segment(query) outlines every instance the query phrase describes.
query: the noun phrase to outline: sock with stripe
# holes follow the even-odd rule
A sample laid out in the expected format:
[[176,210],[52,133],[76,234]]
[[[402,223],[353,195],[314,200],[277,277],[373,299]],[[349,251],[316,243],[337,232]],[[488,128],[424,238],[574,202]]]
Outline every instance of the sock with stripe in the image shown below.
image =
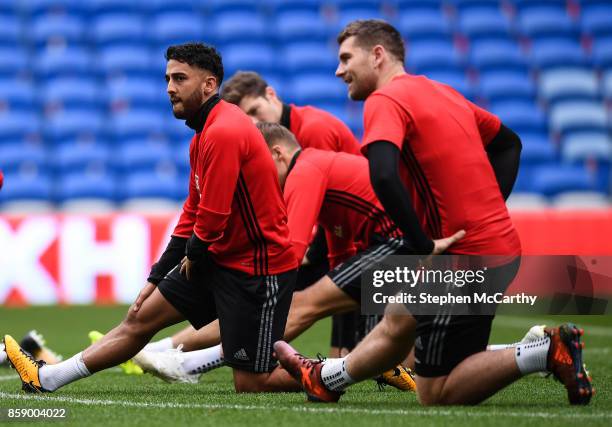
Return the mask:
[[548,351],[550,346],[551,341],[549,337],[545,337],[535,341],[517,345],[515,351],[515,359],[520,372],[524,375],[536,372],[545,372],[547,368]]
[[44,365],[39,370],[39,378],[41,385],[45,390],[54,391],[61,387],[74,381],[91,375],[91,374],[83,361],[82,351],[69,359],[54,365]]
[[221,345],[217,345],[217,346],[205,349],[183,353],[183,360],[182,367],[190,374],[204,373],[220,367],[224,365],[223,355]]
[[159,352],[174,348],[171,336],[158,341],[147,344],[143,349],[144,351]]
[[341,391],[356,382],[354,381],[348,373],[346,369],[346,357],[343,358],[329,359],[323,364],[321,371],[321,377],[324,384],[329,390],[336,391]]
[[487,351],[491,351],[502,350],[510,348],[513,348],[520,344],[520,341],[519,343],[507,344],[496,344],[488,345],[487,347]]

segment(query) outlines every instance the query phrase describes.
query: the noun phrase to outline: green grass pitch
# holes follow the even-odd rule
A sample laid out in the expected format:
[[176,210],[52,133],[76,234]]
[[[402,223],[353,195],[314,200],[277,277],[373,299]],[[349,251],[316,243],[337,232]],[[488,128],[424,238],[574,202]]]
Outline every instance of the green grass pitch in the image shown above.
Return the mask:
[[[380,392],[372,380],[350,388],[339,404],[326,405],[306,403],[302,393],[282,394],[238,395],[233,392],[230,369],[223,368],[204,375],[198,385],[166,384],[151,376],[127,376],[115,368],[68,386],[53,394],[32,396],[20,392],[20,384],[13,371],[5,367],[0,369],[0,408],[68,408],[67,425],[140,425],[153,426],[198,425],[251,427],[256,425],[295,426],[368,426],[385,425],[484,426],[563,425],[612,426],[612,317],[589,316],[570,318],[585,328],[585,359],[593,377],[597,393],[589,407],[570,407],[566,402],[565,390],[555,381],[534,375],[517,382],[477,407],[423,408],[418,405],[415,395],[390,389]],[[87,346],[87,332],[92,329],[107,330],[120,321],[127,307],[45,307],[18,309],[0,308],[0,334],[9,333],[18,339],[30,329],[38,329],[46,337],[49,347],[68,357]],[[513,342],[521,338],[530,326],[537,323],[556,324],[560,319],[546,318],[497,317],[490,342],[497,343]],[[309,356],[328,350],[330,323],[325,319],[296,341],[296,347]],[[163,336],[178,329],[178,325],[157,336]]]

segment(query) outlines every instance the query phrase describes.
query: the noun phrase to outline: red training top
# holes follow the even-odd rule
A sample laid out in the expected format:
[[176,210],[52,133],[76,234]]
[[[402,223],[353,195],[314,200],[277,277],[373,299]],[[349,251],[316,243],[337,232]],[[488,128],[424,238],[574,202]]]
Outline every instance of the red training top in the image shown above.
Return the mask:
[[371,186],[367,160],[362,156],[319,150],[310,148],[297,153],[290,168],[284,187],[284,195],[287,205],[291,238],[298,259],[302,259],[309,243],[313,226],[317,223],[324,228],[328,245],[330,266],[332,268],[369,246],[372,235],[376,233],[386,237],[401,237],[401,233],[384,211]]
[[202,240],[210,244],[209,249],[215,262],[222,266],[254,275],[276,274],[297,268],[297,262],[290,242],[286,211],[278,181],[277,171],[263,137],[247,115],[236,106],[220,100],[211,110],[201,132],[195,133],[190,146],[190,161],[191,169],[189,195],[183,206],[183,211],[173,235],[180,237],[190,237],[193,232]]
[[430,80],[425,77],[405,74],[394,78],[391,82],[374,92],[367,98],[364,108],[364,133],[362,149],[366,155],[368,143],[384,140],[395,144],[401,151],[400,175],[412,198],[415,210],[426,234],[433,239],[450,236],[461,229],[466,230],[466,236],[451,247],[449,252],[456,254],[495,255],[520,255],[520,241],[511,220],[497,183],[495,175],[484,148],[497,134],[501,123],[498,117],[471,103],[449,86]]

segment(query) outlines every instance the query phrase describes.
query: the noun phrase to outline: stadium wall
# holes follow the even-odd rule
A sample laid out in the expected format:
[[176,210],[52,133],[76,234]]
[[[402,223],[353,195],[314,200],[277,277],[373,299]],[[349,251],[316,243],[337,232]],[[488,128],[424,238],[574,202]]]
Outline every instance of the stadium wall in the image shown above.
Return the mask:
[[[0,216],[0,303],[6,306],[17,306],[33,304],[98,304],[131,303],[144,283],[151,265],[162,253],[178,217],[170,215],[111,214],[98,216],[76,215]],[[555,254],[596,255],[612,255],[612,209],[592,211],[516,211],[511,214],[520,234],[524,253],[532,255]]]

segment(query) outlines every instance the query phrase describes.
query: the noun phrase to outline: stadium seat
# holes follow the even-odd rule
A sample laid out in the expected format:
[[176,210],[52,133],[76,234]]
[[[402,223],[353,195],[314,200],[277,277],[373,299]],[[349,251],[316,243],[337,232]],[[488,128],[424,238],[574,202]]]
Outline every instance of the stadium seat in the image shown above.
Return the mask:
[[570,39],[554,39],[540,39],[534,41],[531,51],[531,60],[534,66],[541,70],[557,67],[580,66],[588,66],[588,61],[585,53],[578,42]]
[[145,140],[133,140],[124,143],[120,146],[114,158],[115,166],[125,172],[150,171],[154,171],[158,165],[167,162],[174,164],[174,160],[169,146],[162,143],[156,143]]
[[593,100],[599,98],[599,86],[597,77],[594,71],[586,69],[567,69],[561,68],[547,71],[540,74],[539,79],[539,96],[547,102],[552,103],[569,99],[578,100]]
[[323,20],[319,12],[312,10],[288,10],[277,14],[274,22],[276,35],[279,41],[283,43],[299,41],[326,41],[333,33]]
[[34,169],[24,173],[6,174],[4,178],[4,184],[0,196],[4,209],[4,204],[9,202],[29,200],[46,201],[51,200],[52,194],[53,181],[48,175],[39,173]]
[[140,13],[144,8],[146,1],[144,0],[133,0],[129,1],[119,0],[90,0],[89,5],[89,12],[95,15],[99,15],[109,13]]
[[563,159],[571,162],[583,160],[592,160],[608,162],[612,162],[612,141],[606,132],[579,132],[570,134],[562,139],[561,148]]
[[38,115],[31,112],[13,111],[0,111],[0,141],[5,140],[21,140],[25,137],[39,133],[40,129],[40,123]]
[[333,74],[338,65],[338,61],[336,57],[336,52],[330,48],[329,44],[324,43],[306,42],[300,43],[287,43],[284,48],[282,58],[287,72],[292,73],[300,72],[304,73],[311,72],[326,72]]
[[599,102],[579,101],[566,101],[558,103],[551,108],[550,115],[550,121],[551,129],[559,133],[564,134],[571,132],[592,130],[597,131],[605,130],[607,125],[607,118],[606,111],[603,105]]
[[428,72],[426,76],[431,79],[449,85],[469,99],[474,99],[475,93],[475,89],[464,72],[456,71],[431,71],[433,72]]
[[531,190],[542,194],[546,196],[554,196],[560,193],[571,191],[596,191],[596,180],[594,176],[587,171],[584,167],[571,165],[557,165],[553,166],[543,166],[535,168],[531,176]]
[[56,47],[48,48],[38,54],[35,61],[33,61],[33,66],[36,74],[42,78],[51,78],[63,76],[71,76],[80,77],[91,72],[92,61],[90,52],[82,47],[68,46],[66,47]]
[[602,91],[604,96],[607,101],[612,101],[612,70],[609,70],[603,75],[602,80]]
[[21,43],[23,35],[22,30],[22,26],[19,20],[14,15],[10,14],[0,14],[0,47],[5,47],[10,48]]
[[543,112],[537,107],[535,103],[526,101],[504,101],[491,104],[490,111],[499,116],[504,123],[520,135],[523,132],[545,132],[547,128],[546,123],[546,118]]
[[511,2],[516,12],[519,13],[524,10],[528,8],[539,7],[553,7],[562,8],[567,6],[567,0],[512,0]]
[[107,170],[109,161],[111,157],[111,153],[109,149],[106,145],[98,144],[84,144],[75,143],[71,144],[63,144],[57,147],[53,156],[53,166],[58,174],[81,173]]
[[346,100],[347,94],[347,90],[344,84],[337,78],[326,73],[327,74],[308,74],[298,75],[292,80],[291,85],[292,90],[291,94],[297,104],[318,104],[336,102]]
[[601,38],[595,40],[593,47],[593,56],[594,64],[598,67],[602,69],[612,69],[612,37],[607,37]]
[[511,28],[509,20],[501,11],[499,7],[488,7],[484,8],[471,8],[462,12],[459,17],[459,27],[460,31],[472,40],[483,39],[481,38],[509,37]]
[[553,198],[552,204],[555,209],[566,210],[572,210],[583,209],[591,211],[592,210],[608,210],[612,201],[608,195],[598,192],[565,192],[559,194]]
[[276,64],[275,62],[277,55],[274,49],[269,44],[249,43],[241,44],[229,45],[221,49],[225,71],[228,76],[239,70],[250,70],[265,74],[270,71],[273,71]]
[[35,19],[26,33],[28,38],[33,42],[40,47],[46,44],[67,44],[65,43],[75,44],[84,43],[85,25],[80,17],[73,15],[58,15],[52,14],[50,15],[43,15]]
[[181,200],[185,198],[187,194],[187,184],[182,182],[178,178],[175,172],[171,168],[166,170],[147,172],[142,172],[130,173],[122,179],[121,197],[124,199],[145,198],[165,198],[175,200]]
[[118,74],[124,74],[145,75],[151,73],[152,65],[152,61],[151,54],[146,47],[146,45],[116,45],[103,48],[99,51],[98,70],[107,75]]
[[527,71],[527,62],[525,56],[517,43],[511,40],[497,39],[484,39],[474,41],[471,46],[470,55],[470,63],[475,67],[481,71]]
[[62,110],[45,118],[43,133],[47,139],[58,142],[62,140],[77,138],[93,137],[101,133],[104,121],[104,117],[96,110],[87,110],[80,109],[76,110]]
[[270,0],[276,13],[292,12],[297,11],[307,11],[311,12],[320,13],[322,8],[325,6],[325,3],[320,0]]
[[31,169],[35,169],[39,171],[45,171],[47,164],[47,150],[40,144],[7,141],[0,144],[0,169],[5,174],[12,174]]
[[116,142],[120,142],[128,139],[139,138],[145,138],[152,136],[163,134],[163,122],[164,118],[162,113],[157,110],[147,109],[141,110],[132,110],[112,115],[107,126],[107,132],[114,137]]
[[212,24],[214,37],[220,44],[232,42],[236,43],[255,42],[261,42],[273,37],[269,33],[267,21],[258,13],[254,12],[228,12],[216,15]]
[[96,80],[89,78],[60,78],[46,81],[41,92],[41,100],[44,106],[51,107],[58,107],[72,109],[87,108],[85,109],[99,108],[104,102],[104,97],[100,90]]
[[55,198],[60,204],[75,199],[92,199],[115,200],[117,196],[117,184],[113,175],[103,170],[92,172],[72,173],[63,175],[59,177],[55,190]]
[[165,114],[164,129],[164,134],[172,144],[188,144],[193,136],[195,132],[187,126],[183,120],[178,120],[172,116],[170,108],[168,108],[168,112]]
[[258,12],[268,2],[262,2],[258,0],[208,0],[205,7],[208,12],[214,16],[220,14],[230,12]]
[[612,36],[612,25],[609,24],[612,22],[612,4],[609,3],[605,4],[599,4],[582,8],[581,23],[581,27],[583,32],[589,35],[597,37],[606,36]]
[[160,78],[156,79],[152,78],[139,78],[127,76],[123,76],[115,78],[111,78],[107,80],[105,88],[105,93],[111,109],[134,108],[145,108],[153,106],[162,107],[169,107],[169,101],[166,89],[166,85],[160,73]]
[[521,132],[519,136],[520,136],[522,144],[521,159],[521,165],[527,164],[532,165],[555,164],[558,160],[558,156],[555,147],[548,139],[546,134],[534,132]]
[[26,1],[12,3],[19,3],[19,11],[23,12],[32,18],[36,18],[42,15],[49,15],[53,14],[58,15],[63,15],[67,14],[78,15],[85,17],[89,11],[89,2],[85,2],[81,0],[28,0]]
[[536,193],[520,192],[513,191],[507,200],[506,205],[509,210],[532,211],[536,211],[545,209],[549,206],[548,199],[540,194]]
[[535,85],[532,81],[527,73],[518,71],[490,71],[492,72],[482,73],[480,77],[480,95],[490,102],[521,100],[533,101],[535,94]]
[[462,69],[462,60],[459,53],[452,44],[438,41],[425,41],[421,42],[416,42],[408,44],[407,57],[407,63],[409,67],[414,73],[421,74],[425,74],[429,71],[456,71]]
[[411,41],[425,39],[440,39],[450,41],[452,37],[452,28],[450,23],[440,10],[427,8],[425,9],[406,9],[400,12],[397,24],[397,28],[404,37]]
[[578,35],[577,26],[568,15],[564,7],[546,6],[534,6],[523,9],[519,14],[518,19],[518,29],[524,35],[532,39],[536,39],[544,37],[575,37]]
[[19,79],[9,78],[9,79],[0,79],[0,110],[18,110],[31,111],[36,108],[36,93],[33,85],[30,79]]
[[115,43],[128,43],[133,42],[142,43],[146,41],[146,32],[145,22],[140,14],[131,13],[129,14],[108,14],[96,16],[92,24],[92,39],[98,46],[102,46]]
[[349,23],[356,20],[363,19],[385,19],[385,17],[380,10],[380,6],[376,7],[365,7],[359,8],[353,7],[344,9],[339,11],[338,15],[337,28],[338,31],[345,27]]
[[0,46],[0,77],[18,76],[28,74],[30,70],[30,64],[29,57],[26,51],[17,47]]
[[165,13],[194,13],[196,10],[199,3],[201,3],[196,0],[186,0],[178,2],[175,0],[148,0],[145,4],[146,11],[152,14]]
[[203,40],[205,36],[205,30],[206,26],[202,19],[197,14],[181,12],[169,12],[156,15],[152,21],[150,29],[152,36],[157,43],[165,46],[182,43],[190,41],[194,41]]
[[456,10],[461,13],[476,9],[489,8],[498,8],[503,3],[499,0],[448,0],[447,3],[455,7]]

